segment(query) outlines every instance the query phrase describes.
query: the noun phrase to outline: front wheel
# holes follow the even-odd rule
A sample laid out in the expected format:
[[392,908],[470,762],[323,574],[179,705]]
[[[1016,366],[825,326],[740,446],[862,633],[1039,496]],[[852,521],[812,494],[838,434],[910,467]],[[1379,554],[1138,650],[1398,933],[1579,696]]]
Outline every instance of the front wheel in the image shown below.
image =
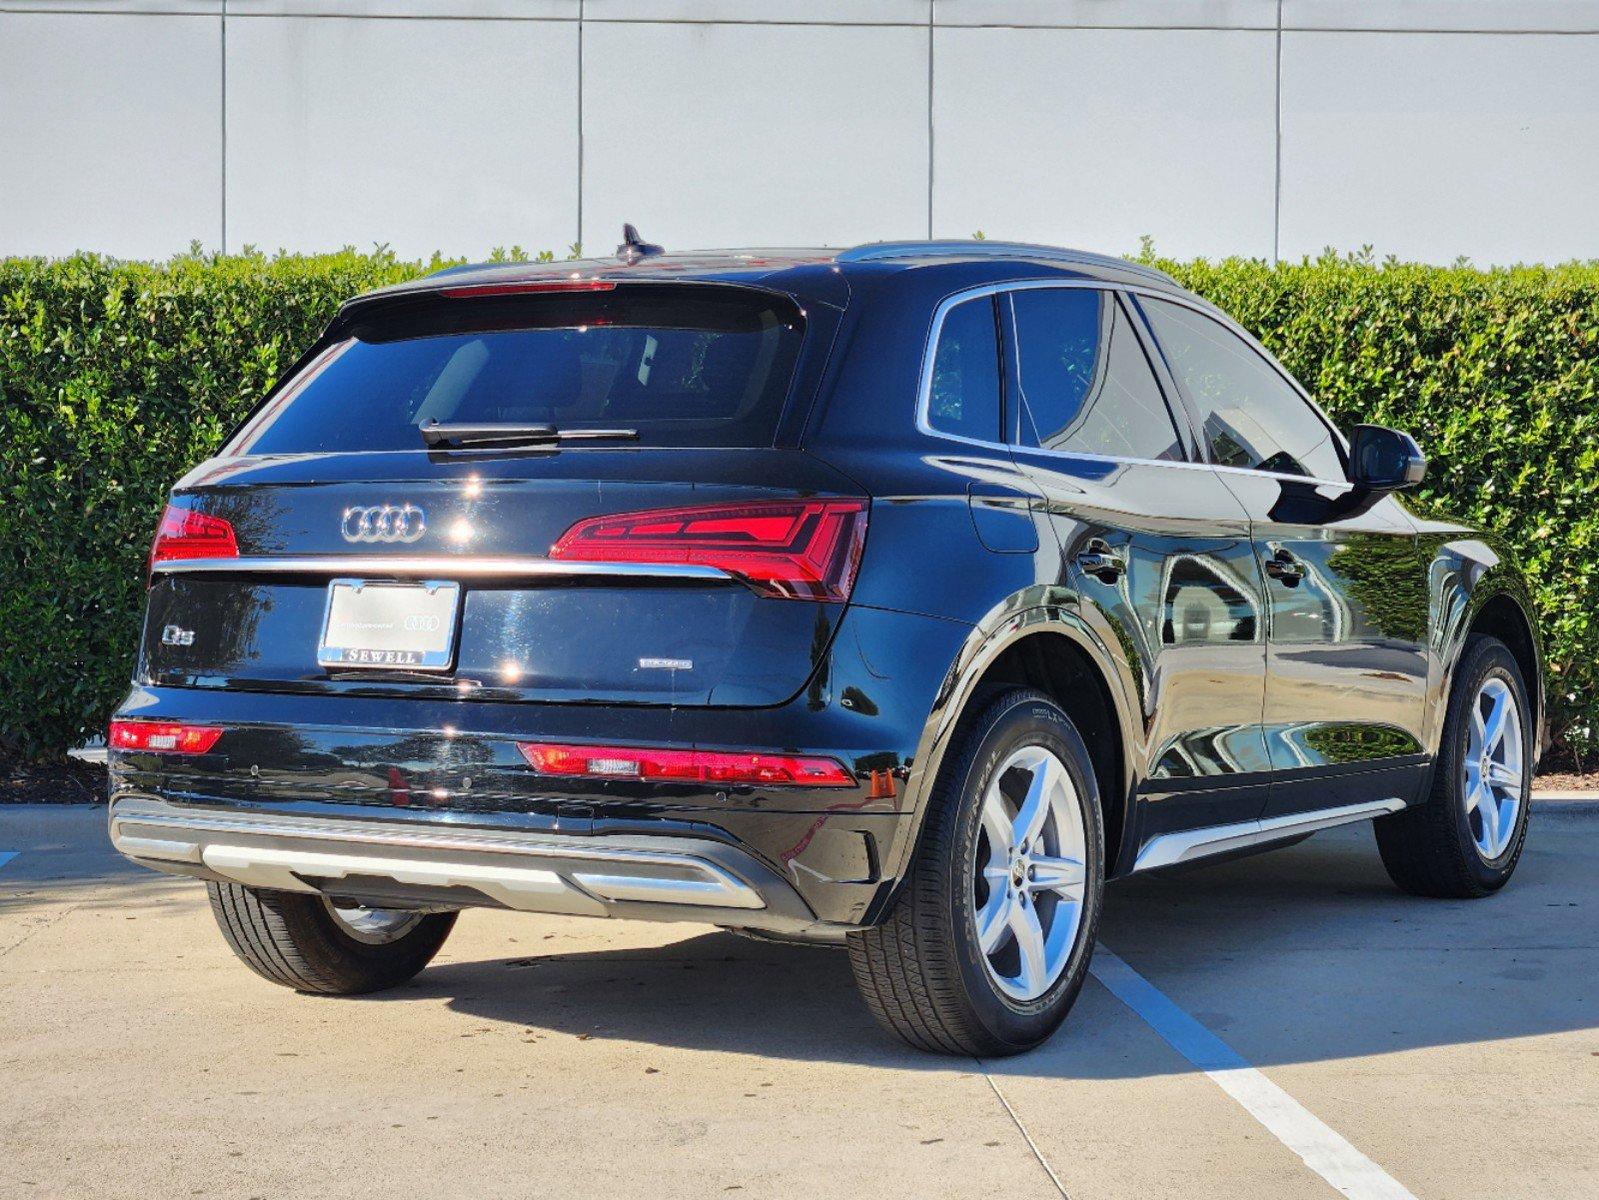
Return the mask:
[[1375,822],[1378,848],[1389,875],[1400,888],[1417,895],[1451,898],[1478,898],[1499,890],[1509,879],[1519,859],[1526,834],[1533,763],[1532,710],[1517,662],[1503,643],[1491,637],[1474,635],[1468,640],[1456,670],[1428,797],[1420,804]]
[[214,916],[232,950],[247,966],[268,980],[304,992],[335,995],[361,994],[394,987],[412,978],[431,961],[456,923],[456,913],[425,913],[369,908],[316,895],[256,889],[234,883],[207,883]]
[[1017,688],[996,696],[962,727],[934,790],[920,845],[893,907],[882,925],[849,935],[850,958],[858,986],[877,1020],[913,1046],[935,1052],[992,1056],[1019,1053],[1043,1042],[1062,1022],[1084,983],[1100,914],[1104,873],[1101,804],[1087,749],[1068,716],[1043,693]]

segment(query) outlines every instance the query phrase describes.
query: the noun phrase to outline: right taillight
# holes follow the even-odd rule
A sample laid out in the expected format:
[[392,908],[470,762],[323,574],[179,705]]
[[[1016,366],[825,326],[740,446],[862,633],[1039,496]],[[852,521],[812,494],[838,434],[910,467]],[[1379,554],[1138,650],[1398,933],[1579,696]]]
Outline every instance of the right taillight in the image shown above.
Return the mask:
[[237,558],[239,553],[234,529],[226,519],[170,504],[165,508],[152,545],[148,565],[151,570],[160,562],[172,560],[210,558]]
[[631,512],[582,520],[568,529],[549,551],[552,559],[643,564],[690,564],[716,567],[738,577],[760,592],[773,597],[840,602],[849,599],[864,546],[869,504],[863,499],[753,502]]
[[836,788],[856,786],[856,778],[836,759],[757,752],[739,752],[522,742],[517,746],[532,768],[543,775],[629,781],[691,783],[719,785]]

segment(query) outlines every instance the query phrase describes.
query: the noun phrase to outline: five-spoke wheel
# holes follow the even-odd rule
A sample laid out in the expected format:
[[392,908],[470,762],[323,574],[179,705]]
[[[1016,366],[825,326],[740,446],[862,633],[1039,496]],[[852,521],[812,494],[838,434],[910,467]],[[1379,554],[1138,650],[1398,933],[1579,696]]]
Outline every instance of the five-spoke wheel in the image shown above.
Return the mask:
[[1430,789],[1421,802],[1376,822],[1376,837],[1385,867],[1397,885],[1418,895],[1466,898],[1486,896],[1505,884],[1516,866],[1525,837],[1533,753],[1532,710],[1519,662],[1504,643],[1492,637],[1473,635],[1456,665]]
[[1080,800],[1062,761],[1049,748],[1026,746],[1013,752],[994,774],[983,795],[980,836],[974,845],[973,908],[978,941],[994,984],[1008,996],[1020,1001],[1034,1001],[1055,983],[1065,966],[1081,921],[1086,875],[1084,848],[1086,835]]
[[1485,860],[1493,861],[1503,855],[1516,831],[1525,781],[1521,712],[1510,682],[1494,675],[1484,680],[1470,711],[1463,767],[1463,794],[1474,843]]
[[1040,1043],[1061,1023],[1086,978],[1103,894],[1104,854],[1100,799],[1093,761],[1079,732],[1059,706],[1038,692],[1017,688],[992,695],[963,721],[938,773],[920,846],[892,907],[882,923],[849,936],[852,965],[863,996],[879,1021],[913,1045],[929,1050],[980,1055],[1015,1054]]

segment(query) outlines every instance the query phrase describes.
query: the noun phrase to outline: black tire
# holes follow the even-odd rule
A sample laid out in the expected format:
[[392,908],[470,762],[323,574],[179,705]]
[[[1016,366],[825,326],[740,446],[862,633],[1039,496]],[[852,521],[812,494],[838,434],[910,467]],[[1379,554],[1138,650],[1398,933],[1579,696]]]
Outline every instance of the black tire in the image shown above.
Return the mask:
[[236,884],[212,882],[207,885],[213,914],[233,951],[247,966],[269,981],[304,992],[331,995],[354,995],[392,988],[412,978],[431,961],[456,923],[456,913],[426,914],[392,940],[377,942],[359,940],[330,912],[322,896],[257,889]]
[[[1083,985],[1092,953],[1102,902],[1104,875],[1101,803],[1087,748],[1067,715],[1041,692],[1015,688],[985,699],[957,733],[934,788],[918,849],[886,919],[878,926],[848,935],[848,948],[857,986],[877,1021],[916,1048],[937,1053],[988,1056],[1017,1054],[1039,1045],[1059,1027]],[[1085,829],[1085,877],[1080,923],[1062,973],[1037,999],[1025,1003],[1006,996],[992,980],[977,936],[969,878],[978,843],[982,798],[992,777],[1014,751],[1028,745],[1043,745],[1061,760],[1078,795]]]
[[[1524,847],[1530,803],[1532,738],[1531,711],[1519,666],[1507,647],[1495,638],[1474,634],[1468,638],[1456,671],[1428,794],[1422,803],[1374,822],[1377,844],[1384,864],[1393,882],[1403,890],[1418,896],[1467,899],[1491,895],[1510,879]],[[1509,684],[1520,720],[1524,763],[1520,802],[1507,848],[1494,859],[1486,859],[1475,841],[1466,805],[1463,765],[1468,744],[1469,709],[1491,677]]]

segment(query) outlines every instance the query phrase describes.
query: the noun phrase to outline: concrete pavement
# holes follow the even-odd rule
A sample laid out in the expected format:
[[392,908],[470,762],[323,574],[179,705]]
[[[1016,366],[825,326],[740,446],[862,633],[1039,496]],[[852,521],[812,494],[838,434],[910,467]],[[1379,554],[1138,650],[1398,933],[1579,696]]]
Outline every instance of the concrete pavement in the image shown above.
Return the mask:
[[[1326,1197],[1337,1193],[1248,1112],[1093,979],[1058,1037],[1028,1057],[980,1062],[923,1057],[884,1038],[855,997],[844,957],[832,951],[759,944],[703,928],[467,912],[434,967],[397,993],[354,1001],[301,997],[251,976],[226,950],[197,884],[138,871],[108,850],[101,808],[0,807],[0,920],[0,1196],[754,1196],[973,1195],[1105,1197]],[[1540,805],[1517,880],[1490,902],[1421,902],[1390,888],[1365,826],[1329,832],[1285,852],[1112,886],[1101,941],[1417,1198],[1599,1196],[1599,812]]]

